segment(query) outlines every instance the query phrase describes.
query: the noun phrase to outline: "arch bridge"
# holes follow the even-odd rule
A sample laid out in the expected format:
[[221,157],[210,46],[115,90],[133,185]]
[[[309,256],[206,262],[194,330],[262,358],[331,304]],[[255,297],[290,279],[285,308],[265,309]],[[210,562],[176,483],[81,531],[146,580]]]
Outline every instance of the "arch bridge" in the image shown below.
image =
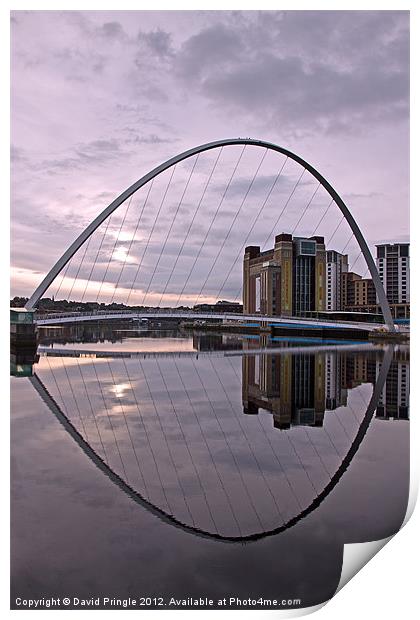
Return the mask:
[[[167,160],[143,176],[108,205],[85,229],[66,250],[50,270],[28,300],[25,308],[33,310],[59,275],[65,280],[70,263],[80,248],[84,248],[70,292],[72,292],[84,269],[83,263],[93,234],[106,222],[106,229],[85,282],[83,297],[90,290],[91,278],[97,263],[101,263],[102,246],[106,245],[110,218],[125,202],[129,203],[111,249],[110,256],[99,286],[98,296],[104,289],[111,288],[113,300],[121,282],[125,282],[124,272],[130,265],[131,251],[138,242],[137,235],[144,230],[140,222],[144,212],[148,218],[147,202],[155,180],[169,170],[170,176],[147,240],[142,239],[143,252],[128,295],[127,304],[133,292],[140,288],[144,299],[155,290],[160,298],[160,305],[171,285],[171,280],[182,257],[183,250],[188,250],[192,227],[202,221],[200,209],[207,194],[223,149],[232,146],[241,146],[242,150],[230,176],[192,266],[184,282],[177,283],[181,298],[209,238],[215,235],[213,224],[220,214],[220,210],[235,182],[234,178],[246,148],[251,146],[263,150],[263,155],[241,201],[233,219],[227,227],[227,233],[206,277],[203,281],[198,298],[202,295],[210,276],[217,271],[224,272],[225,266],[216,266],[222,251],[229,248],[232,236],[239,221],[251,217],[252,225],[245,239],[242,250],[253,232],[259,220],[263,220],[264,210],[281,176],[287,161],[297,165],[301,173],[286,201],[270,235],[279,223],[305,173],[317,184],[316,188],[292,232],[300,225],[303,217],[314,200],[319,187],[329,196],[330,202],[317,227],[329,212],[332,202],[338,207],[341,217],[337,229],[345,219],[358,246],[359,256],[363,256],[374,285],[377,299],[388,331],[395,331],[393,319],[381,280],[367,243],[351,212],[333,186],[309,163],[293,152],[270,142],[248,138],[235,138],[210,142],[185,151]],[[182,216],[186,194],[194,171],[200,169],[199,155],[218,149],[218,154],[199,200],[193,200],[194,213],[188,226],[181,221],[180,246],[176,259],[167,269],[170,273],[160,290],[153,284],[163,257],[168,254],[177,217]],[[167,195],[171,196],[171,186],[177,164],[191,158],[193,162],[181,197],[174,211],[169,228],[159,241],[158,259],[150,259],[150,266],[146,265],[145,284],[139,287],[137,279],[145,255],[149,249],[152,237],[166,219],[162,211]],[[285,158],[265,199],[259,209],[252,208],[244,215],[244,207],[258,182],[257,178],[266,155],[270,152],[281,155]],[[117,248],[133,195],[147,185],[147,194],[134,233],[130,231],[128,248]],[[183,313],[173,311],[177,318],[215,318],[238,319],[234,315]],[[290,319],[257,315],[241,316],[241,320],[266,321],[273,323],[290,323]],[[219,294],[242,255],[240,250],[225,278]],[[130,314],[136,317],[156,317],[155,312]],[[120,261],[121,265],[120,273],[113,274],[114,263]],[[72,316],[72,321],[88,320],[81,314]],[[37,319],[39,325],[48,324],[50,317]],[[67,322],[68,316],[55,317],[54,322]],[[172,311],[161,310],[159,316],[172,316]],[[95,318],[116,317],[113,313],[106,315],[95,314]],[[303,319],[293,319],[293,323],[302,323]],[[107,282],[108,273],[115,280]],[[328,327],[330,322],[317,322]],[[346,321],[346,327],[352,328]],[[364,324],[364,329],[370,329]]]

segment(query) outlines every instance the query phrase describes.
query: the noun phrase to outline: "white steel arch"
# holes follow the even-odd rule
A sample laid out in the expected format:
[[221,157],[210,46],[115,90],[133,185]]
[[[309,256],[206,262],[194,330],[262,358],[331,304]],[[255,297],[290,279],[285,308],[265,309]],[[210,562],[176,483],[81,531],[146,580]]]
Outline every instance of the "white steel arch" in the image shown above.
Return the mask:
[[34,309],[39,301],[51,284],[77,251],[104,221],[123,203],[138,190],[154,178],[169,168],[182,161],[200,153],[217,148],[232,145],[250,145],[264,148],[281,153],[299,164],[318,180],[337,205],[348,223],[358,243],[366,262],[373,281],[378,299],[386,325],[390,331],[394,332],[395,328],[388,301],[374,261],[366,241],[360,229],[347,206],[336,191],[316,169],[296,154],[284,148],[269,142],[248,138],[237,138],[216,141],[197,146],[171,158],[158,166],[138,180],[121,194],[92,221],[69,247],[51,269],[29,299],[25,307],[29,310]]

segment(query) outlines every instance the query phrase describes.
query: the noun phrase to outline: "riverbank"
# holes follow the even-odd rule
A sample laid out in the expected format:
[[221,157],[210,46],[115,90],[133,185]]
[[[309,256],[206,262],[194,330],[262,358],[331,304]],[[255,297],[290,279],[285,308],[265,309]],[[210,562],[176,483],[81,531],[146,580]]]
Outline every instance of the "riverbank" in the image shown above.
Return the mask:
[[247,324],[243,325],[235,323],[211,323],[181,322],[180,327],[193,330],[198,329],[205,331],[218,332],[261,335],[265,334],[273,336],[309,338],[313,339],[326,340],[366,341],[371,340],[377,342],[391,342],[396,344],[409,343],[409,332],[397,332],[393,333],[384,331],[377,331],[373,332],[366,329],[351,330],[337,327],[324,327],[295,325],[291,324],[283,325],[273,325]]

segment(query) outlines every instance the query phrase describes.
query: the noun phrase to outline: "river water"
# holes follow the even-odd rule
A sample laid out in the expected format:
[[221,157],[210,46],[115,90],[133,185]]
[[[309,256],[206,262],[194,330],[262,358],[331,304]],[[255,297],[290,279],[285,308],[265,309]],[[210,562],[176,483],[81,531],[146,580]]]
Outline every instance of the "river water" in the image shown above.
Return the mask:
[[59,599],[60,608],[80,608],[82,600],[97,608],[142,607],[155,608],[198,607],[194,599],[201,599],[201,608],[258,608],[266,598],[265,608],[308,607],[331,598],[340,580],[343,544],[381,539],[397,532],[405,516],[409,484],[409,353],[405,347],[379,347],[364,343],[345,343],[207,333],[131,331],[112,327],[43,329],[37,353],[11,356],[12,408],[11,444],[12,462],[11,608],[21,608],[33,599]]

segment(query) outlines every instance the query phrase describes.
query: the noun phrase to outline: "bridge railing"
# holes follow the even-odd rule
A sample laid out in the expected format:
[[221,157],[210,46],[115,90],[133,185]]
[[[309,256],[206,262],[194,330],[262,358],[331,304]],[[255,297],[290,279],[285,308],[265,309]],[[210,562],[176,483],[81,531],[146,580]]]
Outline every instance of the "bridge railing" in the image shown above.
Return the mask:
[[40,320],[44,319],[65,318],[69,317],[88,316],[106,315],[111,314],[113,315],[120,314],[123,316],[129,314],[127,315],[137,314],[137,312],[130,310],[115,310],[117,311],[109,310],[103,310],[105,311],[83,312],[63,312],[41,313],[36,313],[35,317]]
[[[260,314],[247,314],[227,313],[212,311],[168,309],[156,308],[147,310],[100,310],[88,312],[77,312],[36,314],[35,319],[36,322],[58,319],[84,317],[92,317],[93,321],[95,317],[104,316],[109,316],[114,319],[140,316],[146,318],[156,318],[157,315],[172,317],[200,319],[200,316],[204,318],[216,318],[222,320],[248,321],[257,320],[269,323],[277,319],[281,318],[285,321],[313,324],[320,323],[339,325],[343,324],[363,328],[374,324],[357,321],[350,321],[335,319],[317,319],[309,317],[284,317],[264,316]],[[375,323],[379,328],[384,324]]]

